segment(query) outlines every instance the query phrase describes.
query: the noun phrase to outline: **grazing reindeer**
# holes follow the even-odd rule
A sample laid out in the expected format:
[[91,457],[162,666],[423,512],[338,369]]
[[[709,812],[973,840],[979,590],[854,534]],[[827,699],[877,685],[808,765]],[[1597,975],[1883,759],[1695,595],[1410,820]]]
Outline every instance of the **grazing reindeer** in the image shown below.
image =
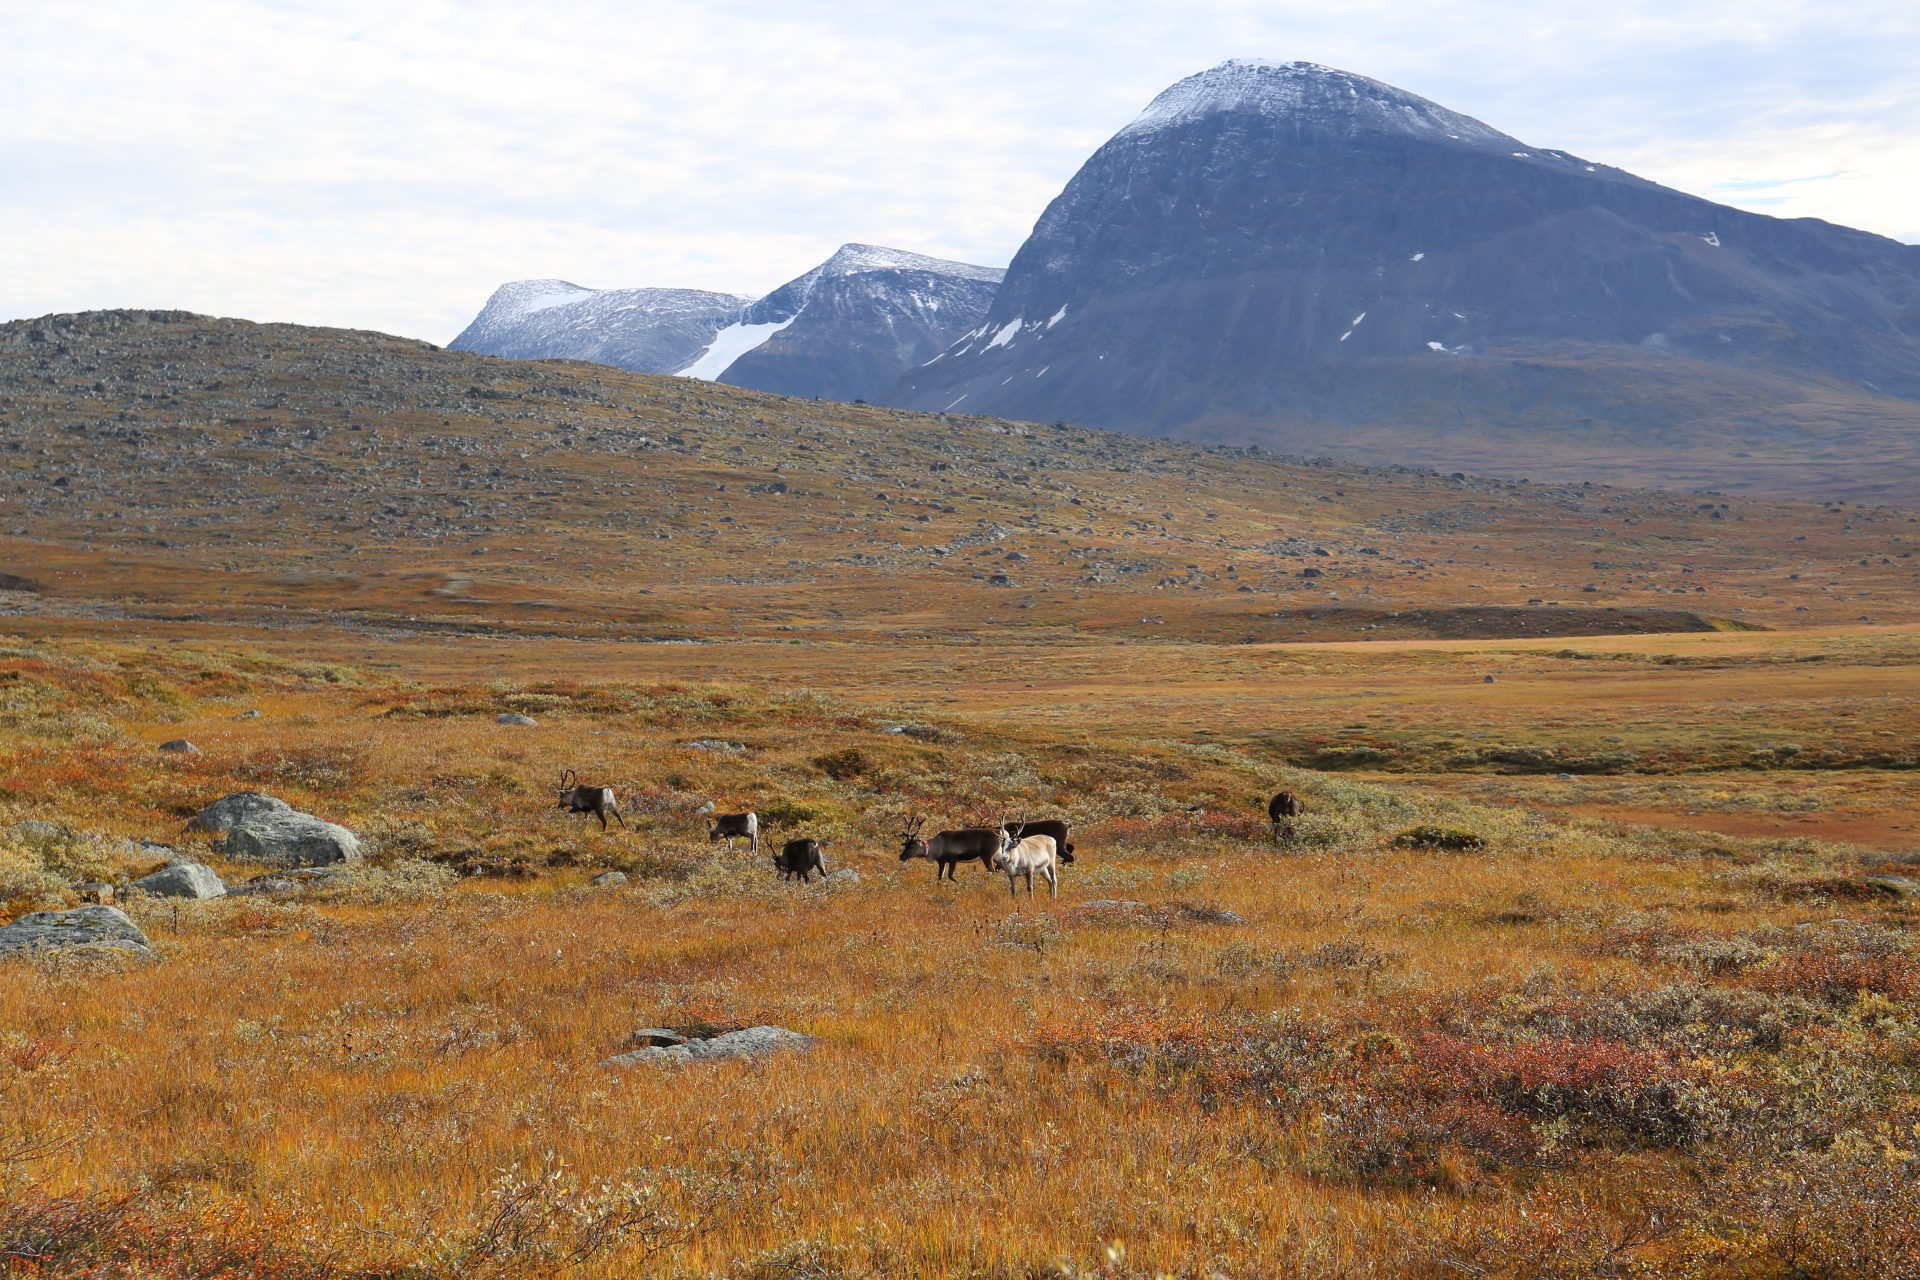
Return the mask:
[[608,827],[607,816],[610,812],[626,828],[623,817],[617,807],[615,793],[611,787],[579,785],[577,774],[570,769],[561,773],[557,807],[573,813],[587,813],[598,817],[604,832]]
[[1065,820],[1042,820],[1038,821],[1024,821],[1007,825],[1008,832],[1017,840],[1036,835],[1045,835],[1054,839],[1058,860],[1063,863],[1074,863],[1074,846],[1069,839],[1070,822]]
[[810,875],[817,870],[824,879],[827,873],[822,842],[811,838],[802,838],[786,841],[781,851],[772,860],[782,879],[789,879],[796,875],[805,883],[810,883]]
[[1049,883],[1051,897],[1058,897],[1055,840],[1049,835],[1033,835],[1018,839],[1008,830],[1003,827],[1001,847],[990,864],[990,868],[1004,871],[1008,877],[1010,894],[1017,899],[1016,879],[1024,875],[1030,899],[1033,895],[1033,876],[1037,872]]
[[1292,819],[1305,814],[1305,807],[1299,798],[1289,791],[1281,791],[1272,798],[1267,807],[1269,816],[1273,826],[1273,839],[1277,844],[1283,837],[1290,842],[1294,834]]
[[746,812],[733,814],[715,814],[710,819],[708,835],[710,843],[726,840],[730,852],[733,838],[745,837],[749,839],[751,852],[757,856],[759,852],[759,822],[756,812]]
[[925,822],[925,817],[910,817],[902,836],[901,861],[923,858],[937,863],[936,881],[942,878],[953,880],[955,867],[962,862],[979,861],[991,872],[993,859],[1002,843],[1003,831],[1000,827],[978,827],[939,831],[930,839],[922,838],[919,833]]

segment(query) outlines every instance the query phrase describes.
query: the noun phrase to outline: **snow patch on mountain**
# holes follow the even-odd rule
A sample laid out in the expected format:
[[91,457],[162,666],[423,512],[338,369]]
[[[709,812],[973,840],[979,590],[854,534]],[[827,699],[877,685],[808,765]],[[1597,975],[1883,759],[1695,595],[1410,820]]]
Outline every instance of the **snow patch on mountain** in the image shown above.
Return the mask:
[[708,380],[716,380],[740,357],[758,347],[774,334],[788,328],[798,317],[798,313],[781,321],[757,324],[737,323],[719,331],[712,343],[695,362],[675,372],[679,376]]

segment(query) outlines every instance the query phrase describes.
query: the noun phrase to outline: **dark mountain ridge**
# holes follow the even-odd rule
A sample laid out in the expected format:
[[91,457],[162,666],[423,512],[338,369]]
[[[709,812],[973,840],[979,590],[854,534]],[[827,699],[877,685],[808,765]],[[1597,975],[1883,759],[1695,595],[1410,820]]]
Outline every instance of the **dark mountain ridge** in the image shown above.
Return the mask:
[[[1811,392],[1903,432],[1920,423],[1910,402],[1920,398],[1920,248],[1812,219],[1783,220],[1724,207],[1563,152],[1533,147],[1409,93],[1313,64],[1233,61],[1179,83],[1094,154],[1046,211],[1013,261],[985,322],[901,384],[890,404],[1044,420],[1056,418],[1165,435],[1444,460],[1450,450],[1491,446],[1671,449],[1822,445],[1832,423],[1796,409]],[[1677,404],[1662,390],[1678,382],[1686,390]]]

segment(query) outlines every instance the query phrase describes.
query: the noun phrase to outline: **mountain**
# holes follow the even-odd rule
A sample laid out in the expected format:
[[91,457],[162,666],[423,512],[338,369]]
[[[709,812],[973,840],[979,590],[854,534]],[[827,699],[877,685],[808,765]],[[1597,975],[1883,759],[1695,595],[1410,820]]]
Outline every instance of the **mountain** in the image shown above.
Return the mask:
[[[1911,441],[1920,412],[1920,248],[1813,219],[1783,220],[1727,208],[1558,150],[1538,148],[1399,88],[1314,64],[1233,60],[1173,85],[1093,155],[1046,210],[1013,262],[986,318],[887,397],[896,406],[1095,425],[1198,439],[1411,462],[1637,481],[1785,489],[1810,482],[1920,494]],[[1868,465],[1875,478],[1832,470]]]
[[753,389],[788,395],[839,400],[876,399],[894,387],[908,370],[935,357],[986,316],[1004,271],[861,244],[845,244],[827,261],[746,308],[734,327],[717,338],[710,355],[683,372]]
[[876,398],[897,384],[905,371],[934,357],[985,316],[1003,271],[870,245],[846,244],[828,260],[761,299],[693,290],[660,289],[592,290],[557,280],[522,281],[502,286],[451,347],[514,358],[568,357],[616,365],[637,372],[674,373],[788,395],[843,400]]
[[513,281],[496,290],[478,315],[449,346],[453,349],[520,359],[573,358],[618,366],[636,372],[672,372],[692,362],[753,298],[745,296],[688,289],[589,289],[562,280]]

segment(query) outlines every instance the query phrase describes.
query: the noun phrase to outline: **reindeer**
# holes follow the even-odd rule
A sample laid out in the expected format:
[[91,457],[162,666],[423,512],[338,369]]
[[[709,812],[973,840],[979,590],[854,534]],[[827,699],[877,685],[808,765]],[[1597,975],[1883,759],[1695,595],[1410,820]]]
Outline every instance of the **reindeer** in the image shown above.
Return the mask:
[[714,814],[709,821],[708,836],[710,843],[726,840],[730,852],[733,838],[745,837],[749,839],[751,852],[757,856],[760,848],[759,835],[759,820],[755,812],[746,812],[731,814]]
[[1073,852],[1075,847],[1069,840],[1070,820],[1043,820],[1039,821],[1024,821],[1008,825],[1009,832],[1017,840],[1036,835],[1050,836],[1055,842],[1058,860],[1063,863],[1071,863],[1075,861]]
[[557,807],[573,813],[591,814],[598,817],[604,833],[608,828],[607,816],[610,812],[626,828],[623,816],[617,808],[615,791],[611,787],[578,785],[577,772],[567,769],[560,776]]
[[817,870],[824,878],[827,874],[822,842],[811,838],[801,838],[786,841],[781,851],[773,859],[774,866],[783,879],[789,879],[796,875],[805,883],[810,883],[810,875]]
[[1293,835],[1293,819],[1306,813],[1305,807],[1301,800],[1289,791],[1281,791],[1272,798],[1267,807],[1272,825],[1273,840],[1277,843],[1284,838],[1291,842]]
[[980,861],[991,873],[992,861],[1001,845],[1005,830],[1000,827],[976,827],[939,831],[929,840],[919,835],[926,818],[910,816],[902,837],[901,861],[923,858],[937,863],[936,882],[942,878],[953,880],[955,867],[961,862]]
[[1055,840],[1049,835],[1033,835],[1018,839],[1003,826],[1001,846],[989,864],[989,870],[1003,870],[1008,876],[1010,894],[1017,899],[1016,879],[1025,876],[1030,899],[1033,895],[1033,876],[1037,871],[1049,884],[1051,897],[1058,897]]

